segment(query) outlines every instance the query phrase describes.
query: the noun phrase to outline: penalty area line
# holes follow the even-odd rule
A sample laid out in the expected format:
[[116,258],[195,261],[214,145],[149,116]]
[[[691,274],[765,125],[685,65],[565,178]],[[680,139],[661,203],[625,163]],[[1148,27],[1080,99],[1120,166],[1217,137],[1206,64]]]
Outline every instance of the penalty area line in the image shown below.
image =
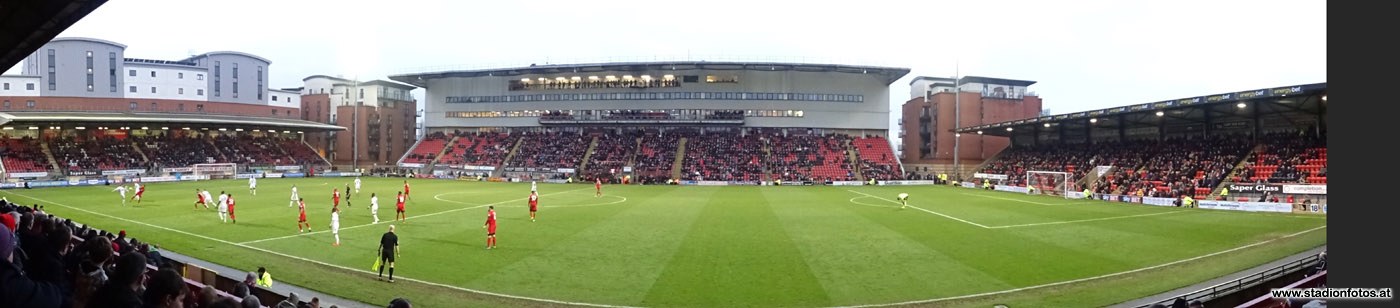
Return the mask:
[[[921,211],[940,216],[986,229],[990,229],[990,227],[980,224],[955,217],[921,208],[913,205],[907,205],[910,207]],[[861,192],[847,189],[847,191],[882,200],[896,204],[902,204],[896,201],[884,198]]]
[[[297,256],[220,239],[166,227],[133,220],[108,214],[96,212],[15,192],[4,190],[2,192],[78,211],[122,221],[177,233],[220,243],[244,248],[306,262],[363,274],[378,274],[371,271],[343,266]],[[398,279],[428,285],[461,291],[485,295],[522,300],[567,305],[599,307],[630,307],[578,302],[572,302],[503,294],[420,280],[399,275]]]

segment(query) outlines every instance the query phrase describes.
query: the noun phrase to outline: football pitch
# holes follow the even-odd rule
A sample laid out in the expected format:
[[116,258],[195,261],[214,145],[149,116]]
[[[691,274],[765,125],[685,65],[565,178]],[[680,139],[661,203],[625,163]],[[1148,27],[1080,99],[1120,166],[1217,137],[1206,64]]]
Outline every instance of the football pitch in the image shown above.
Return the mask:
[[[257,196],[250,195],[246,179],[149,184],[143,204],[122,207],[112,186],[4,190],[0,195],[22,204],[40,203],[51,213],[109,231],[124,230],[136,238],[182,254],[248,271],[264,265],[278,281],[377,305],[401,295],[424,307],[603,305],[663,307],[812,307],[882,305],[948,306],[1077,307],[1110,305],[1194,284],[1326,244],[1326,221],[1324,216],[1252,213],[1135,205],[934,186],[728,187],[604,185],[602,197],[595,197],[592,184],[540,184],[539,221],[530,222],[526,204],[530,184],[412,179],[407,221],[394,222],[394,193],[402,189],[403,179],[365,177],[362,191],[341,204],[341,247],[328,231],[332,189],[344,189],[354,178],[259,179]],[[394,224],[402,245],[394,284],[378,281],[371,270],[379,236]],[[196,188],[234,193],[238,223],[221,223],[215,211],[194,207]],[[295,207],[289,207],[290,186],[297,185],[314,232],[297,233]],[[499,216],[498,249],[485,250],[485,207],[494,206]],[[369,193],[379,194],[379,224],[370,224]],[[894,196],[909,192],[909,207],[901,209]]]

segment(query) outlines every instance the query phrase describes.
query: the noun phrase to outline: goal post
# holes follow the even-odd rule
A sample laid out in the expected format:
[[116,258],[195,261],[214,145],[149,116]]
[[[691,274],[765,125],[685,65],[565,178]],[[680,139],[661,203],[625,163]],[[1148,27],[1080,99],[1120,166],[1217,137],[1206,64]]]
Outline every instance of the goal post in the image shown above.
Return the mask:
[[197,164],[193,165],[193,174],[202,178],[213,179],[231,179],[235,177],[237,168],[237,164],[233,163],[207,163],[205,164]]
[[1054,195],[1058,195],[1066,198],[1070,198],[1070,192],[1074,190],[1073,185],[1073,180],[1068,172],[1046,171],[1027,171],[1026,176],[1026,185],[1029,190],[1027,194]]

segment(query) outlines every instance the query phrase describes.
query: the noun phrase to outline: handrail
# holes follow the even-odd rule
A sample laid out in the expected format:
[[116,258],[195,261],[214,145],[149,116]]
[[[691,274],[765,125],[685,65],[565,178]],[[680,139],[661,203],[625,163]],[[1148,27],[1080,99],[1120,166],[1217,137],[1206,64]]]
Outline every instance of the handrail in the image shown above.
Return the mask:
[[[1230,281],[1225,282],[1180,296],[1188,301],[1198,300],[1204,302],[1224,296],[1265,282],[1272,278],[1280,277],[1315,265],[1321,258],[1317,255],[1309,256]],[[1173,298],[1141,305],[1135,308],[1145,308],[1155,304],[1169,305],[1175,298]]]

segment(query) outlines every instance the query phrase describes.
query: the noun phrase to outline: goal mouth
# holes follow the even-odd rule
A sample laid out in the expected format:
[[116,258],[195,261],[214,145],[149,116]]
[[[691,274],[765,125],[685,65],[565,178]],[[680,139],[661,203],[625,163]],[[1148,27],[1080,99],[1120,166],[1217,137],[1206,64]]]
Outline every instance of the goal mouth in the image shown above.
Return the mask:
[[196,164],[192,166],[194,175],[204,178],[211,179],[231,179],[236,176],[237,164],[233,163],[208,163],[204,164]]
[[[1071,174],[1067,172],[1053,171],[1027,171],[1023,180],[1011,185],[1020,184],[1024,184],[1027,189],[1027,194],[1032,194],[1058,196],[1065,198],[1071,198],[1072,192],[1075,191],[1075,184]],[[1084,196],[1076,196],[1081,198]]]

